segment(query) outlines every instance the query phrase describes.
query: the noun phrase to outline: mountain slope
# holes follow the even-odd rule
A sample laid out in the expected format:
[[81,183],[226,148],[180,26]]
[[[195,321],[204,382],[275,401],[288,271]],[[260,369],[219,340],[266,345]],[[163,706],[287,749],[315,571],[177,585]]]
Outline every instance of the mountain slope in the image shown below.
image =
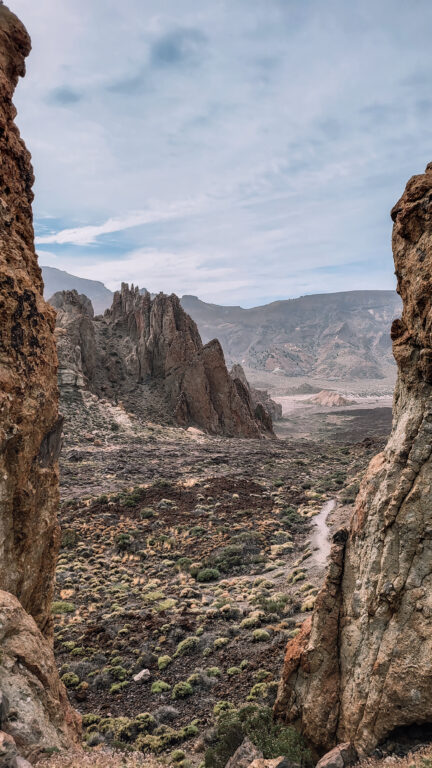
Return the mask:
[[111,306],[114,294],[101,282],[90,280],[72,275],[65,271],[55,268],[43,265],[42,270],[44,285],[44,298],[48,299],[56,293],[65,290],[75,290],[80,294],[86,295],[91,301],[96,314],[103,314],[104,311]]
[[239,362],[250,368],[270,371],[281,370],[290,376],[310,375],[330,379],[356,379],[383,378],[395,366],[391,355],[390,324],[400,312],[402,302],[394,291],[354,291],[341,293],[311,295],[248,309],[207,304],[192,296],[183,296],[181,302],[183,307],[196,322],[204,342],[216,336],[220,341],[229,364]]

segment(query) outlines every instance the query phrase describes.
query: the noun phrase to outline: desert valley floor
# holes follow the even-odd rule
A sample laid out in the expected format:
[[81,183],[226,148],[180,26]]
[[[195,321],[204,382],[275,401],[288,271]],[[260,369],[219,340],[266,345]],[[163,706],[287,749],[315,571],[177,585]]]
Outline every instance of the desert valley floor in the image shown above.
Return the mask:
[[331,530],[348,522],[361,475],[371,457],[383,447],[391,422],[391,398],[383,392],[356,395],[356,404],[334,409],[311,405],[305,395],[281,397],[285,416],[276,425],[277,439],[250,440],[210,437],[195,428],[183,429],[139,422],[121,408],[83,392],[84,404],[64,403],[65,439],[61,462],[61,514],[62,538],[54,606],[56,659],[73,704],[83,713],[87,744],[107,743],[125,748],[138,746],[159,755],[178,751],[195,765],[201,764],[218,712],[251,702],[270,707],[274,700],[287,639],[295,635],[306,614],[311,611],[323,577]]

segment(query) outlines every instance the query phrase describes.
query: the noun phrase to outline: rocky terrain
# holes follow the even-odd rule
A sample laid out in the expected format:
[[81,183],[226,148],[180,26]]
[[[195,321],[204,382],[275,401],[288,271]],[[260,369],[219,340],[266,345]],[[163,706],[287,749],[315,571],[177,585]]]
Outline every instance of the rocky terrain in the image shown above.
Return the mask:
[[335,534],[330,566],[324,586],[317,599],[312,619],[305,622],[299,636],[288,646],[276,712],[286,723],[295,723],[319,754],[342,742],[349,742],[362,756],[386,740],[414,735],[417,727],[425,736],[430,728],[432,692],[431,651],[431,567],[430,548],[431,440],[431,344],[432,166],[427,166],[425,174],[410,179],[402,197],[393,209],[393,249],[399,292],[403,301],[402,319],[394,321],[392,328],[393,349],[398,368],[392,433],[385,449],[373,459],[362,483],[349,529],[343,528]]
[[272,402],[265,393],[262,403],[249,388],[244,376],[229,375],[219,342],[215,340],[203,345],[195,324],[182,308],[177,297],[160,294],[154,298],[124,284],[121,291],[115,294],[112,306],[103,316],[94,317],[91,301],[74,291],[59,292],[49,299],[57,311],[56,335],[59,358],[59,382],[63,400],[72,398],[76,405],[83,388],[116,404],[120,399],[127,411],[144,420],[150,419],[161,423],[200,427],[211,433],[245,437],[273,436],[272,421],[263,401]]
[[[316,519],[324,525],[329,501],[338,498],[338,515],[347,518],[364,468],[382,440],[354,443],[244,439],[209,436],[196,429],[182,430],[132,419],[121,406],[107,405],[87,392],[85,420],[72,430],[65,413],[65,446],[61,461],[62,485],[62,541],[54,606],[56,655],[62,678],[76,707],[83,713],[86,744],[131,747],[165,759],[177,754],[182,766],[224,766],[233,750],[218,734],[222,715],[232,717],[246,709],[258,719],[270,718],[287,639],[297,634],[303,617],[311,611],[323,574],[326,548],[322,551]],[[246,723],[238,729],[234,747],[246,731],[257,740],[260,727]],[[304,748],[289,729],[282,734],[290,741],[290,753]],[[275,750],[281,742],[275,737]]]
[[0,8],[0,148],[2,160],[0,171],[0,524],[0,749],[2,764],[12,764],[19,752],[26,755],[35,747],[69,747],[78,737],[79,719],[68,705],[65,688],[58,678],[53,655],[51,603],[59,532],[57,520],[58,494],[58,472],[57,461],[61,443],[61,420],[58,413],[57,360],[53,333],[55,314],[42,298],[42,280],[34,249],[32,220],[33,174],[29,154],[14,123],[15,113],[12,97],[19,77],[25,74],[25,58],[30,50],[30,40],[20,21],[2,4]]
[[204,341],[215,336],[219,338],[229,364],[239,362],[249,370],[279,372],[291,377],[306,376],[331,380],[367,380],[387,377],[392,372],[394,365],[391,353],[390,324],[400,311],[400,298],[391,291],[353,291],[344,293],[312,295],[248,309],[207,304],[192,296],[183,296],[182,305],[196,322]]

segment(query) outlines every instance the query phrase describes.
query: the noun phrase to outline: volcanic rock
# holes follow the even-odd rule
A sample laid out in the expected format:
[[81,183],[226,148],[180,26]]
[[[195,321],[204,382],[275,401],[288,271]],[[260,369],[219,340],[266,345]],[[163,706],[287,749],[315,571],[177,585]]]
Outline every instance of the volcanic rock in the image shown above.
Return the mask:
[[234,380],[238,379],[249,392],[255,410],[260,404],[271,417],[272,421],[282,418],[282,405],[271,398],[267,390],[257,389],[250,384],[247,379],[243,367],[237,363],[232,366],[230,371],[230,375]]
[[385,450],[373,459],[362,483],[347,537],[342,531],[336,538],[325,583],[317,599],[313,615],[287,649],[285,665],[276,706],[276,714],[288,723],[294,723],[320,755],[341,742],[350,742],[360,755],[368,753],[396,730],[432,722],[432,324],[432,163],[423,175],[415,176],[409,181],[402,197],[393,209],[393,250],[399,292],[403,301],[402,318],[392,326],[393,351],[398,367],[392,432]]
[[8,712],[2,726],[14,739],[19,749],[25,751],[36,745],[40,748],[47,747],[68,747],[78,734],[79,716],[74,713],[68,702],[65,687],[59,679],[51,645],[41,634],[31,616],[25,612],[17,599],[9,593],[0,591],[0,645],[2,654],[0,668],[0,689],[8,701]]
[[262,404],[255,405],[247,386],[229,376],[220,344],[216,339],[203,346],[196,324],[183,310],[177,297],[158,294],[153,300],[148,292],[142,293],[136,288],[123,284],[120,292],[115,293],[112,308],[102,317],[94,318],[89,300],[73,291],[58,292],[50,300],[57,310],[57,334],[61,391],[64,397],[70,396],[72,389],[87,388],[99,397],[104,397],[116,403],[120,400],[128,410],[143,419],[200,427],[213,434],[258,438],[262,434],[273,434],[271,418]]
[[1,3],[0,8],[0,405],[0,591],[0,713],[2,730],[13,737],[20,751],[36,743],[67,746],[78,738],[78,721],[67,702],[66,693],[56,671],[51,641],[52,630],[51,605],[58,540],[57,507],[59,498],[57,460],[61,444],[62,422],[58,415],[57,359],[54,336],[55,312],[42,299],[43,286],[35,252],[31,205],[33,199],[32,186],[34,179],[29,154],[14,123],[16,112],[11,99],[19,77],[25,74],[25,59],[31,48],[27,31],[16,17]]
[[0,169],[0,473],[0,587],[15,594],[43,632],[51,632],[50,606],[58,538],[57,518],[58,490],[57,459],[61,442],[61,422],[58,416],[58,396],[56,380],[57,359],[53,334],[55,313],[43,300],[41,275],[34,249],[31,203],[33,199],[32,186],[34,178],[29,154],[14,123],[16,111],[11,100],[18,78],[26,73],[24,61],[30,50],[30,40],[22,24],[3,4],[0,8],[0,149],[2,161]]

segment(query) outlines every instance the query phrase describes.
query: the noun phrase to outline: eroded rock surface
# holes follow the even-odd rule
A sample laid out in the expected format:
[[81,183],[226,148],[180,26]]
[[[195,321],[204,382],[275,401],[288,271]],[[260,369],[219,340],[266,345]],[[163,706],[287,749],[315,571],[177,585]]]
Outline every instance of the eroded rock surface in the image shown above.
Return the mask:
[[255,409],[262,406],[267,413],[271,416],[272,421],[282,418],[282,405],[271,398],[267,390],[259,389],[251,385],[248,381],[243,368],[240,364],[236,363],[231,367],[230,374],[233,379],[239,379],[249,392],[253,405]]
[[121,400],[129,411],[142,418],[185,426],[196,425],[213,434],[248,437],[259,437],[261,433],[272,434],[272,421],[264,406],[253,401],[250,391],[240,380],[231,378],[227,370],[221,346],[217,340],[202,344],[196,324],[183,310],[177,297],[160,294],[152,299],[149,293],[140,293],[139,289],[122,284],[121,292],[115,293],[112,308],[102,317],[93,318],[90,301],[72,290],[55,294],[50,301],[57,309],[57,334],[60,371],[60,386],[65,396],[71,395],[71,389],[87,388],[92,392],[113,402]]
[[9,593],[0,591],[0,645],[2,653],[0,668],[0,689],[7,702],[1,725],[4,730],[15,740],[18,750],[26,753],[34,747],[38,749],[70,746],[72,738],[78,731],[79,718],[70,706],[63,683],[59,679],[51,645],[41,634],[31,616],[25,612],[17,599]]
[[58,535],[57,530],[58,479],[56,461],[60,447],[61,425],[58,419],[56,374],[57,360],[53,332],[55,315],[42,298],[42,280],[33,245],[32,200],[33,173],[29,154],[14,123],[16,112],[11,100],[18,78],[26,73],[24,61],[30,50],[30,40],[23,26],[3,4],[0,8],[0,151],[2,160],[0,168],[0,507],[0,586],[18,597],[25,609],[30,612],[43,632],[50,632],[50,605]]
[[399,292],[403,300],[403,317],[392,324],[393,353],[398,365],[398,379],[394,399],[393,430],[385,450],[372,460],[361,486],[346,542],[342,531],[333,546],[329,571],[311,620],[305,623],[300,635],[288,645],[284,671],[276,707],[277,714],[287,722],[295,723],[320,754],[342,742],[350,742],[360,755],[367,753],[396,729],[432,721],[432,396],[432,166],[428,166],[425,173],[410,180],[402,197],[393,210],[393,249]]
[[[51,642],[51,605],[58,540],[57,508],[59,499],[57,460],[61,443],[61,420],[58,413],[57,362],[54,335],[55,313],[43,300],[41,275],[35,252],[32,217],[33,173],[29,154],[14,123],[16,112],[11,100],[19,77],[25,74],[25,58],[30,50],[30,40],[23,25],[2,3],[0,9],[0,393],[0,708],[1,730],[15,739],[17,750],[26,752],[37,743],[53,746],[71,744],[77,737],[77,722],[67,702],[65,690],[57,675]],[[13,740],[2,736],[0,750],[14,750]]]

